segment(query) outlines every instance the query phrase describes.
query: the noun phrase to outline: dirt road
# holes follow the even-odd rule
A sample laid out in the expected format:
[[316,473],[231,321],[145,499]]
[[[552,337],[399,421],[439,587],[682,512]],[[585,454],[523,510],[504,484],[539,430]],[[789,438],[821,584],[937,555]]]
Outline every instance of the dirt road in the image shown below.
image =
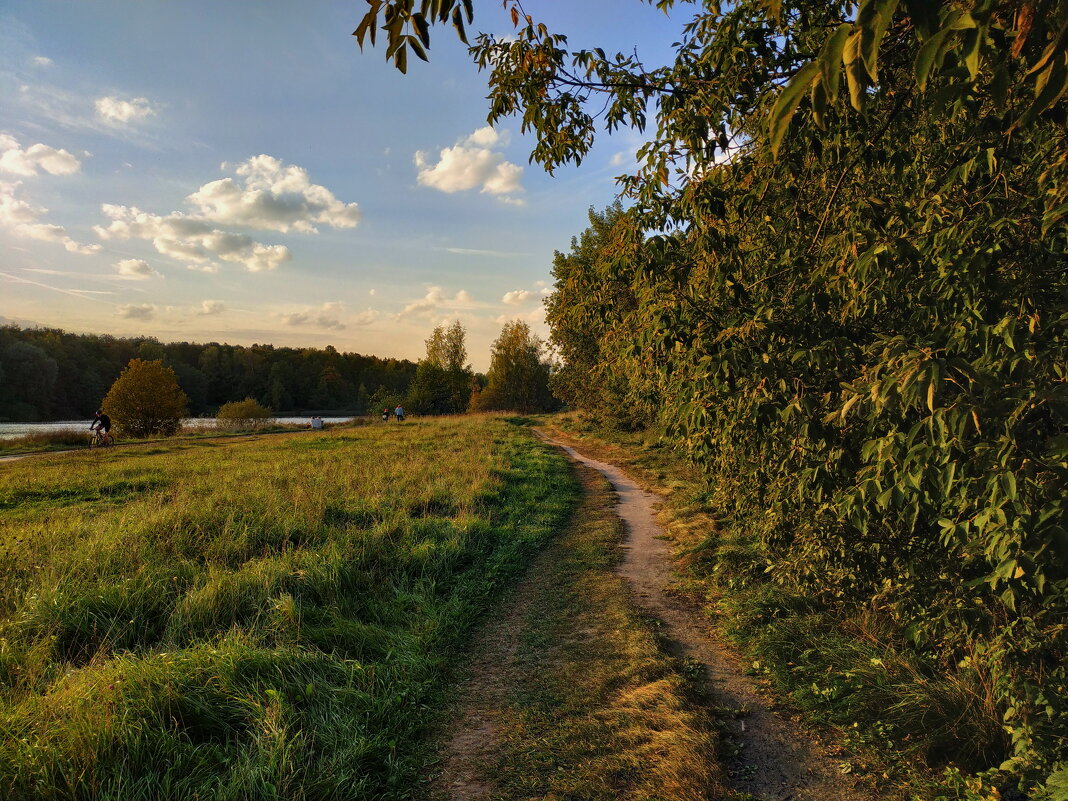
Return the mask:
[[618,467],[586,457],[564,443],[544,437],[549,442],[563,449],[570,457],[602,473],[609,481],[620,498],[616,510],[625,523],[627,533],[623,545],[625,554],[618,569],[632,587],[637,603],[651,616],[662,621],[670,648],[679,656],[694,659],[705,665],[705,689],[720,707],[746,711],[728,724],[729,734],[739,751],[727,768],[733,790],[770,801],[868,801],[876,797],[855,778],[843,774],[836,759],[810,728],[777,708],[759,690],[755,682],[745,674],[736,654],[721,640],[697,612],[665,591],[673,582],[673,560],[664,529],[657,523],[655,508],[663,499],[642,489]]

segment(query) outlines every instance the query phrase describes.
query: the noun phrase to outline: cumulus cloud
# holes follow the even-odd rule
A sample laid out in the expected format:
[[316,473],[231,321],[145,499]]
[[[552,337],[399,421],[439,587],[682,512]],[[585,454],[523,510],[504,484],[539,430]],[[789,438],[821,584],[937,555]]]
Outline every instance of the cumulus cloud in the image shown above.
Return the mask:
[[483,193],[494,195],[503,202],[522,205],[523,201],[516,196],[524,191],[521,182],[523,168],[506,160],[503,154],[492,148],[507,145],[506,136],[487,126],[460,140],[453,146],[440,149],[437,163],[431,164],[425,152],[417,151],[413,160],[419,170],[418,179],[420,184],[448,193],[478,189]]
[[94,230],[103,239],[139,239],[150,240],[158,253],[195,265],[210,265],[214,258],[243,265],[250,272],[271,271],[291,258],[289,248],[279,245],[268,245],[256,242],[246,235],[224,231],[213,227],[208,221],[177,212],[164,216],[154,215],[133,207],[109,204],[102,204],[102,211],[112,221],[106,226],[95,226]]
[[61,243],[68,252],[86,255],[96,253],[102,249],[99,245],[90,245],[77,242],[70,237],[63,226],[40,221],[47,212],[46,208],[36,206],[16,196],[21,186],[21,182],[9,183],[0,182],[0,225],[19,236],[42,241]]
[[206,263],[202,264],[187,264],[186,268],[191,271],[212,274],[218,273],[219,269],[218,265],[211,263]]
[[501,301],[506,304],[516,306],[520,305],[533,295],[529,290],[514,290],[505,293]]
[[311,308],[295,312],[281,314],[280,319],[284,325],[298,327],[314,327],[332,330],[343,330],[345,326],[338,317],[339,313],[343,310],[342,304],[335,302],[328,302],[317,308]]
[[316,223],[342,229],[356,227],[362,216],[357,203],[343,203],[326,187],[311,183],[306,169],[296,165],[289,165],[271,156],[262,154],[251,158],[236,167],[235,172],[243,181],[225,178],[207,183],[185,199],[198,210],[202,218],[219,224],[285,232],[291,229],[305,233],[317,233]]
[[50,66],[53,64],[53,60],[51,58],[44,56],[36,56],[32,58],[33,64],[37,66],[44,67]]
[[470,306],[473,302],[471,295],[465,290],[459,290],[450,297],[441,286],[430,286],[423,297],[409,302],[400,313],[399,317],[420,316],[431,316],[440,308],[452,309],[465,306]]
[[152,304],[122,304],[117,307],[116,312],[118,316],[127,319],[149,320],[153,319],[157,310],[156,306]]
[[159,276],[160,274],[148,264],[146,260],[129,258],[118,261],[114,265],[117,274],[124,277],[141,280]]
[[58,149],[39,143],[31,145],[27,149],[22,149],[17,139],[7,134],[0,134],[0,171],[23,176],[32,176],[38,174],[39,169],[53,175],[68,175],[79,171],[81,163],[74,155],[63,149]]
[[203,315],[215,315],[224,312],[226,309],[224,302],[217,300],[203,300],[198,314]]
[[123,126],[131,122],[148,118],[157,114],[157,110],[146,97],[138,97],[127,101],[114,96],[106,96],[96,99],[95,104],[96,114],[99,119],[112,125]]

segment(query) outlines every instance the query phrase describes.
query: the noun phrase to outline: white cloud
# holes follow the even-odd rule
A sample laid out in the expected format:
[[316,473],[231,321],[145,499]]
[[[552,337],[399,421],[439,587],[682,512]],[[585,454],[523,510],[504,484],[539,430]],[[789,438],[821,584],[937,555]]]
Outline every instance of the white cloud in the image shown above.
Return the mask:
[[467,291],[461,289],[451,296],[447,295],[444,289],[439,286],[430,286],[423,297],[407,303],[398,317],[419,316],[431,317],[439,308],[454,309],[469,306],[474,303],[473,299]]
[[281,245],[268,245],[256,242],[246,235],[223,231],[215,228],[207,221],[176,212],[166,216],[154,215],[133,207],[105,204],[101,208],[111,222],[106,226],[95,226],[94,230],[102,239],[149,239],[159,254],[197,265],[210,265],[213,258],[242,265],[251,272],[272,270],[291,258],[290,249]]
[[148,118],[157,114],[157,110],[147,98],[140,97],[129,100],[123,100],[114,96],[106,96],[96,99],[95,106],[97,117],[103,121],[113,125],[125,125],[131,122]]
[[63,149],[57,149],[40,143],[34,144],[23,150],[15,138],[7,134],[0,134],[0,171],[23,176],[32,176],[37,174],[38,168],[53,175],[68,175],[79,171],[81,164],[75,156]]
[[83,244],[73,240],[62,226],[41,221],[41,217],[47,213],[47,209],[33,205],[15,196],[22,182],[8,183],[0,182],[0,225],[19,236],[42,241],[61,243],[68,252],[86,255],[101,251],[101,246]]
[[529,290],[515,290],[505,293],[501,300],[506,304],[516,306],[520,305],[533,295]]
[[244,181],[243,185],[229,177],[207,183],[185,199],[197,209],[202,218],[220,224],[286,232],[292,229],[305,233],[317,233],[315,222],[341,229],[356,227],[362,216],[357,203],[342,203],[325,187],[311,183],[306,170],[298,165],[286,165],[279,159],[262,154],[251,158],[236,167],[235,171]]
[[491,250],[453,247],[447,247],[442,249],[450,253],[460,255],[472,255],[496,257],[512,257],[522,255],[522,253]]
[[483,193],[494,195],[503,202],[521,206],[524,202],[516,196],[524,191],[521,182],[523,168],[506,160],[503,154],[492,149],[495,145],[506,145],[506,137],[487,126],[460,140],[454,146],[440,149],[437,164],[431,164],[423,151],[417,151],[413,160],[419,170],[418,179],[420,184],[448,193],[478,189]]
[[201,304],[200,310],[198,313],[202,315],[215,315],[224,312],[226,309],[224,302],[217,300],[203,300]]
[[37,66],[45,67],[53,65],[53,60],[45,56],[37,56],[32,58],[32,62]]
[[120,276],[141,280],[159,276],[160,274],[148,264],[146,260],[129,258],[118,261],[114,265],[117,274]]
[[368,292],[369,296],[373,297],[377,296],[377,289],[371,288]]
[[297,327],[315,327],[333,330],[342,330],[346,326],[338,318],[339,313],[343,310],[342,304],[335,302],[326,302],[316,309],[310,308],[298,312],[284,313],[279,316],[283,325]]
[[117,315],[126,319],[132,319],[149,320],[153,319],[157,310],[156,306],[152,304],[122,304],[117,307]]
[[218,265],[208,262],[210,263],[198,264],[187,264],[186,268],[191,271],[199,272],[209,274],[213,274],[218,273],[219,269]]

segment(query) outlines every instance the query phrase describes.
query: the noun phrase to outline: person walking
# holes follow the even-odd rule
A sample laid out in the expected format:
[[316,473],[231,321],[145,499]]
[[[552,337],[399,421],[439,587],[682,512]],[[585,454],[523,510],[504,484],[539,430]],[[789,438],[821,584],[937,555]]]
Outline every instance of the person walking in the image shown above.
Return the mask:
[[404,418],[404,412],[402,407],[398,403],[398,405],[394,411],[394,415],[399,422],[403,422]]

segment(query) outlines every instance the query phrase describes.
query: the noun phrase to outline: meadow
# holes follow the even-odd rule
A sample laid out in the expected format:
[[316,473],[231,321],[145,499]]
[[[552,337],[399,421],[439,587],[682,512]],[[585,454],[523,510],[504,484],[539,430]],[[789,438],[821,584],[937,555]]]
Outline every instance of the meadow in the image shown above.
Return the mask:
[[532,556],[567,521],[579,491],[565,459],[502,418],[478,416],[224,440],[188,440],[28,459],[0,466],[0,796],[9,799],[385,799],[409,797],[429,752],[426,737],[439,719],[471,629],[507,592]]

